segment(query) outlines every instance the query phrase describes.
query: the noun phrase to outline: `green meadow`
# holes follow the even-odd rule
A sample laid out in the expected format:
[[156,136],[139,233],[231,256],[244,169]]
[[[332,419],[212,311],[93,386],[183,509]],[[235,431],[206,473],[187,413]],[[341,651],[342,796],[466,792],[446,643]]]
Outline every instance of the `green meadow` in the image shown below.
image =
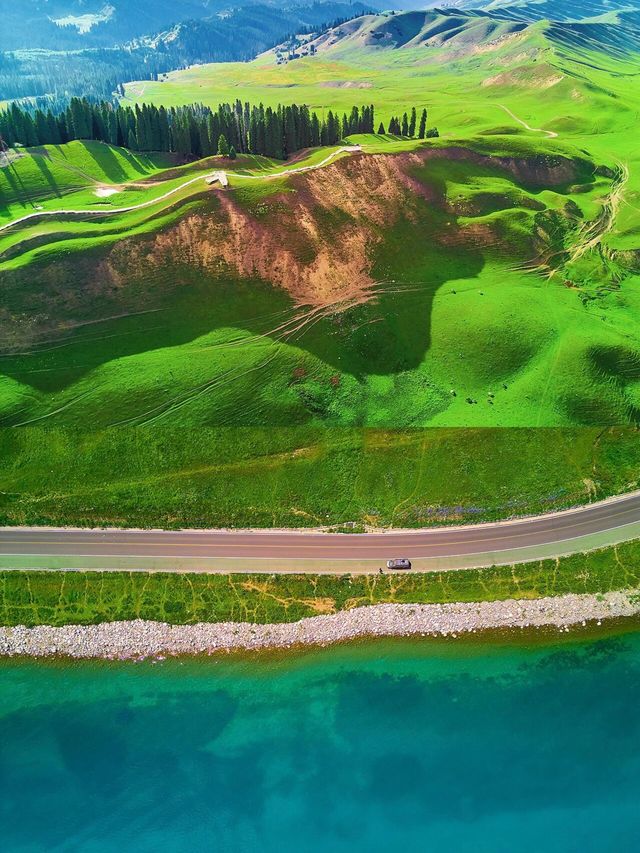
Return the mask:
[[[36,210],[101,210],[105,215],[40,218],[0,232],[0,425],[8,430],[1,444],[0,505],[6,524],[23,522],[194,525],[427,524],[437,520],[478,520],[568,505],[631,488],[637,481],[640,408],[640,154],[634,138],[640,106],[636,57],[554,42],[542,22],[520,34],[480,32],[458,53],[422,47],[383,49],[350,35],[324,51],[277,66],[271,53],[251,62],[192,67],[158,82],[129,84],[125,97],[169,106],[195,102],[307,103],[312,109],[345,111],[364,102],[376,105],[376,122],[425,105],[441,137],[423,142],[368,134],[344,140],[362,148],[312,172],[272,178],[278,172],[321,163],[330,150],[315,150],[290,164],[242,156],[231,165],[217,158],[185,165],[88,142],[31,151],[0,172],[0,226]],[[231,182],[225,191],[207,188],[204,177],[223,167]],[[143,209],[119,213],[116,208],[149,202]]]
[[[195,246],[188,261],[177,251],[156,266],[146,240],[194,211],[203,221],[222,214],[219,194],[200,194],[98,221],[36,224],[6,237],[10,268],[5,272],[6,348],[0,356],[0,423],[5,426],[39,425],[99,429],[123,425],[256,426],[302,424],[384,427],[546,427],[635,423],[640,391],[639,357],[630,318],[637,315],[634,275],[610,290],[588,280],[581,286],[527,268],[533,252],[567,251],[565,245],[599,212],[599,198],[611,191],[611,177],[594,175],[590,161],[582,156],[574,176],[580,191],[573,194],[563,185],[544,188],[515,178],[490,160],[489,151],[536,168],[539,156],[520,139],[481,140],[459,141],[459,147],[485,159],[450,161],[444,141],[428,147],[442,156],[408,168],[426,196],[407,200],[412,215],[405,218],[399,205],[388,212],[392,226],[382,233],[362,218],[373,237],[367,254],[375,297],[352,305],[308,306],[260,277],[239,278],[227,261],[205,264]],[[319,244],[299,231],[282,199],[295,194],[285,180],[233,184],[230,191],[247,223],[247,237],[268,222],[274,234],[282,233],[291,262],[302,270],[318,256]],[[330,262],[339,267],[342,232],[354,222],[352,209],[334,205],[312,210],[321,243],[336,241],[326,249]],[[139,238],[131,252],[121,248],[111,286],[96,287],[105,264],[115,264],[99,247]],[[546,156],[571,164],[574,160],[553,140]]]
[[185,429],[157,425],[153,427],[122,427],[101,431],[75,431],[37,427],[0,431],[0,524],[162,527],[342,527],[348,523],[358,530],[385,527],[411,528],[436,524],[469,523],[553,510],[640,488],[640,442],[635,428],[511,429],[478,429],[442,428],[395,430],[313,427],[236,427]]

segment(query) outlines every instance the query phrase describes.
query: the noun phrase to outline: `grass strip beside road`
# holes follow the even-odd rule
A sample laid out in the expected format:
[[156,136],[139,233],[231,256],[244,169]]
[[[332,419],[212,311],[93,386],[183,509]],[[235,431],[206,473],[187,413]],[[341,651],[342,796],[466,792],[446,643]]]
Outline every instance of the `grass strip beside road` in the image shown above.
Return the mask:
[[[454,429],[392,430],[298,426],[188,429],[168,428],[124,428],[88,433],[32,427],[18,430],[0,430],[0,525],[9,526],[184,528],[272,528],[342,526],[348,521],[360,527],[422,528],[438,524],[467,524],[551,512],[639,488],[640,444],[637,429]],[[588,546],[593,549],[611,543],[599,542]]]
[[175,574],[136,572],[62,572],[14,571],[0,572],[0,624],[7,626],[86,624],[142,618],[177,624],[229,621],[247,621],[259,624],[291,622],[306,617],[377,603],[437,603],[536,598],[572,593],[598,593],[640,587],[640,539],[613,547],[563,558],[478,570],[445,571],[420,574],[338,575]]

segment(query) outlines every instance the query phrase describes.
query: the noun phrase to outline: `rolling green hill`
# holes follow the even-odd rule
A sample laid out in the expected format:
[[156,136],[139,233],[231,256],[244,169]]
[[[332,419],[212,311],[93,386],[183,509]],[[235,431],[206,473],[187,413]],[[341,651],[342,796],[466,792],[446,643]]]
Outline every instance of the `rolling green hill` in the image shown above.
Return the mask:
[[562,22],[567,21],[579,21],[609,17],[619,14],[626,15],[629,10],[637,9],[637,5],[627,0],[607,0],[603,4],[602,0],[582,0],[578,3],[567,0],[483,0],[464,0],[464,2],[451,4],[474,10],[480,8],[491,13],[507,16],[512,19],[528,21],[534,21],[543,19]]
[[[24,187],[0,173],[0,226],[26,210],[23,196],[46,209],[78,210],[95,197],[96,182],[117,192],[99,201],[110,214],[101,218],[55,217],[0,232],[0,423],[38,432],[29,442],[39,470],[46,466],[46,429],[100,436],[101,476],[131,450],[127,431],[177,431],[182,447],[162,444],[173,486],[154,480],[142,448],[139,483],[128,459],[116,493],[127,496],[123,518],[114,509],[115,491],[59,490],[70,517],[119,522],[140,502],[139,523],[164,519],[184,481],[192,491],[193,508],[178,515],[190,523],[224,522],[224,506],[237,523],[267,523],[268,493],[277,494],[272,523],[315,523],[327,513],[328,495],[362,519],[421,524],[426,516],[409,508],[437,504],[436,493],[478,449],[481,487],[464,478],[452,519],[497,513],[486,491],[499,490],[501,507],[533,508],[532,494],[548,488],[550,506],[599,495],[635,482],[635,428],[640,420],[640,157],[635,138],[640,99],[632,14],[567,25],[512,16],[502,7],[489,13],[454,10],[368,16],[296,42],[294,59],[281,48],[248,63],[216,64],[172,73],[166,81],[130,84],[126,98],[170,105],[244,100],[271,105],[294,102],[341,112],[364,102],[375,104],[377,122],[425,106],[441,138],[422,142],[372,134],[346,140],[363,148],[311,171],[295,173],[296,165],[322,163],[325,152],[305,152],[288,176],[274,162],[241,160],[229,170],[229,188],[210,190],[197,182],[170,200],[134,213],[116,213],[123,199],[159,199],[192,175],[202,177],[220,162],[169,169],[170,164],[101,146],[99,161],[90,145],[47,153],[83,165],[87,178],[54,165],[53,184],[37,176],[46,159],[36,153],[12,164]],[[4,486],[7,519],[54,517],[54,477],[34,505],[33,486],[14,471]],[[222,475],[211,461],[197,474],[202,435],[243,448]],[[385,487],[384,463],[404,445],[407,430],[413,435],[406,482]],[[371,455],[369,472],[355,486],[349,461],[354,434],[360,436]],[[612,427],[624,431],[619,450],[590,472],[589,462]],[[496,431],[523,449],[489,471],[486,454],[497,453]],[[550,451],[569,435],[585,435],[579,463]],[[223,497],[225,477],[231,485],[246,477],[241,498]],[[262,486],[254,480],[255,455],[269,462]],[[434,445],[450,447],[452,428],[459,430],[455,452],[432,455]],[[384,432],[384,451],[367,443],[368,430]],[[305,477],[325,496],[314,504],[304,484]],[[343,502],[344,491],[357,488],[359,498]],[[196,496],[200,487],[209,495],[208,507]],[[115,158],[121,177],[105,168]],[[527,468],[526,487],[516,469]],[[429,457],[439,461],[432,478]]]

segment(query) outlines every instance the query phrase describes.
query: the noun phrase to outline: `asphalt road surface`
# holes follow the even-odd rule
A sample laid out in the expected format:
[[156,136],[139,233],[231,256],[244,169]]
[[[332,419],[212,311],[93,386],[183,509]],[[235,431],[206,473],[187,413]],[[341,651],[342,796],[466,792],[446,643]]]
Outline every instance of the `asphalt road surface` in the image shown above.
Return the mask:
[[333,572],[342,570],[375,571],[391,557],[409,557],[417,569],[460,568],[535,559],[583,551],[640,537],[640,491],[609,500],[562,512],[488,524],[363,534],[344,534],[277,530],[269,531],[173,531],[120,529],[0,528],[0,568],[73,568],[193,570],[220,571],[284,571]]

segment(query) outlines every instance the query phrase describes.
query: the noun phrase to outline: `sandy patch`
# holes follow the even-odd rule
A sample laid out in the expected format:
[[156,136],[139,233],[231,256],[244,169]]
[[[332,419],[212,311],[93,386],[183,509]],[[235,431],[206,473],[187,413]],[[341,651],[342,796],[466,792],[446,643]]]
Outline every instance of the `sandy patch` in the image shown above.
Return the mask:
[[368,89],[373,88],[373,83],[366,81],[326,81],[319,83],[320,87],[328,88],[349,89]]
[[120,190],[116,188],[110,187],[99,187],[94,191],[94,195],[99,198],[106,198],[114,195],[120,192]]
[[[214,270],[224,267],[235,269],[242,277],[258,277],[286,290],[297,304],[322,309],[341,310],[372,298],[376,288],[371,273],[372,250],[381,240],[383,231],[399,217],[411,215],[411,196],[416,192],[424,195],[426,189],[404,171],[413,157],[353,157],[322,169],[292,178],[295,195],[273,197],[263,204],[269,210],[259,216],[238,203],[232,194],[219,196],[220,215],[192,214],[167,231],[156,236],[154,249],[141,262],[161,265],[177,261]],[[331,234],[327,234],[327,220],[333,223]]]
[[489,77],[482,81],[482,87],[503,86],[522,86],[528,88],[544,90],[554,87],[561,82],[564,78],[563,74],[542,71],[541,73],[532,73],[529,69],[520,68],[510,71],[506,71],[494,76]]
[[25,156],[22,152],[11,150],[6,151],[0,151],[0,168],[4,168],[10,166],[12,163]]
[[[569,183],[574,179],[574,163],[561,157],[552,162],[504,157],[491,158],[461,148],[431,149],[399,155],[360,155],[343,159],[323,168],[291,176],[286,193],[275,194],[256,204],[241,203],[235,193],[219,193],[210,212],[193,212],[169,228],[153,236],[149,242],[123,241],[112,248],[99,278],[120,287],[133,276],[142,279],[163,268],[181,265],[219,275],[261,279],[288,292],[295,304],[305,309],[304,317],[319,316],[317,312],[334,314],[374,298],[381,292],[371,267],[386,233],[400,218],[413,219],[420,199],[442,206],[443,200],[433,188],[414,177],[412,171],[432,159],[462,160],[502,168],[519,183],[552,187]],[[484,221],[443,229],[436,239],[443,245],[496,245],[505,238]]]
[[511,42],[521,41],[527,37],[523,32],[517,32],[504,35],[492,41],[482,44],[477,44],[473,46],[470,52],[477,55],[484,54],[501,49]]

